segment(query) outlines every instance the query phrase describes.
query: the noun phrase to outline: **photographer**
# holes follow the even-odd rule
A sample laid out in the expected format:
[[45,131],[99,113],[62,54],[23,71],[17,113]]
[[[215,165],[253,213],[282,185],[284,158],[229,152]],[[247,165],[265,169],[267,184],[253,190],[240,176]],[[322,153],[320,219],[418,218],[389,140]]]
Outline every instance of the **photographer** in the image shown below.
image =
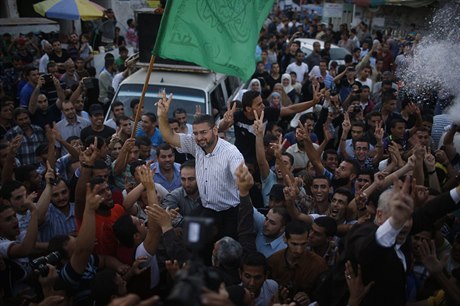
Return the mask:
[[[43,128],[47,125],[51,125],[55,122],[59,121],[61,117],[62,101],[66,100],[65,99],[65,95],[63,90],[58,79],[52,76],[48,75],[42,75],[38,80],[35,88],[29,100],[28,109],[31,115],[32,123],[39,126]],[[46,93],[50,85],[50,80],[56,91],[59,98],[56,101],[56,103],[50,104]]]

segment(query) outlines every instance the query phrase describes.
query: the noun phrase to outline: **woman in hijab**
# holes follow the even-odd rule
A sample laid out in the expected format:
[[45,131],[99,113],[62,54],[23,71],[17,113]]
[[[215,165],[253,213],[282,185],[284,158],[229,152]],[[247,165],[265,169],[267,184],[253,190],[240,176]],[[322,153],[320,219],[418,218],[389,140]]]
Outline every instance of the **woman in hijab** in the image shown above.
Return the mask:
[[248,90],[258,91],[260,94],[262,91],[261,84],[259,80],[257,79],[252,79],[249,84],[248,86]]
[[281,105],[284,106],[288,106],[292,104],[293,104],[290,98],[286,93],[281,83],[276,83],[273,88],[273,92],[276,92],[280,94],[281,96]]
[[277,92],[272,92],[268,98],[267,100],[268,100],[270,107],[276,108],[279,109],[281,108],[281,94]]
[[281,79],[283,88],[285,92],[293,103],[296,101],[296,93],[294,88],[291,83],[291,75],[286,73],[282,75]]

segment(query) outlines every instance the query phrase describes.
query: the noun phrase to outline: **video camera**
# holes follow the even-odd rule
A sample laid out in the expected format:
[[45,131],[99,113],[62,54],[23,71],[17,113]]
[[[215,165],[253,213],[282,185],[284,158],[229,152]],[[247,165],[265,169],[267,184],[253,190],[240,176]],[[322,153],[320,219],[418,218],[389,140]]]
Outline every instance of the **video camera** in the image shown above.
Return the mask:
[[42,276],[42,277],[46,277],[47,276],[49,272],[49,267],[46,265],[49,264],[54,266],[62,259],[62,255],[60,251],[56,251],[51,253],[46,256],[39,257],[35,259],[30,262],[30,265],[33,271],[38,271],[38,274]]
[[202,288],[206,287],[214,291],[218,292],[222,280],[217,272],[209,269],[202,262],[198,254],[201,249],[209,243],[212,237],[213,229],[213,220],[209,218],[191,217],[184,217],[184,237],[186,246],[192,250],[193,254],[190,262],[190,266],[188,270],[181,270],[176,276],[176,282],[170,294],[163,305],[178,306],[201,306],[201,296]]

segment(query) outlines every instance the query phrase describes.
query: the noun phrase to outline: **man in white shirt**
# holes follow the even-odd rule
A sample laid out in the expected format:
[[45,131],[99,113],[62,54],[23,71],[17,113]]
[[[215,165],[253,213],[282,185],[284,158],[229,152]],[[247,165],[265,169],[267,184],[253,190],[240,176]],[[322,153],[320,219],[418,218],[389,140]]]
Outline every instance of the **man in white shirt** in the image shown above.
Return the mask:
[[196,174],[199,191],[203,205],[210,217],[214,218],[216,224],[219,228],[219,236],[225,236],[236,237],[237,232],[236,230],[238,210],[237,206],[240,202],[238,190],[235,181],[234,173],[239,165],[245,161],[240,151],[232,144],[218,137],[218,128],[212,116],[208,115],[201,115],[196,118],[192,126],[193,130],[193,135],[183,134],[177,134],[170,129],[168,121],[168,113],[172,98],[172,93],[168,99],[163,91],[163,98],[159,100],[157,109],[159,126],[163,139],[172,146],[180,149],[182,153],[188,153],[196,157]]
[[303,62],[305,56],[303,52],[300,49],[296,51],[296,58],[295,62],[288,65],[286,69],[286,73],[288,73],[295,72],[297,76],[297,80],[299,83],[303,83],[304,77],[309,71],[309,68],[307,64]]

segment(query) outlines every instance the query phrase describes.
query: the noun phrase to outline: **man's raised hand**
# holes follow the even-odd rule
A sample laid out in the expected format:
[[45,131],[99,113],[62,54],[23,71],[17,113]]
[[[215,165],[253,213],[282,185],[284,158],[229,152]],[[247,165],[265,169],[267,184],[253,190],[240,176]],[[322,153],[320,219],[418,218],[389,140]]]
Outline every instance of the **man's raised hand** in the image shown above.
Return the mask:
[[157,113],[158,117],[162,117],[163,116],[167,117],[170,106],[172,100],[173,94],[171,93],[168,98],[166,95],[166,93],[164,89],[161,93],[162,98],[156,103],[157,107]]

